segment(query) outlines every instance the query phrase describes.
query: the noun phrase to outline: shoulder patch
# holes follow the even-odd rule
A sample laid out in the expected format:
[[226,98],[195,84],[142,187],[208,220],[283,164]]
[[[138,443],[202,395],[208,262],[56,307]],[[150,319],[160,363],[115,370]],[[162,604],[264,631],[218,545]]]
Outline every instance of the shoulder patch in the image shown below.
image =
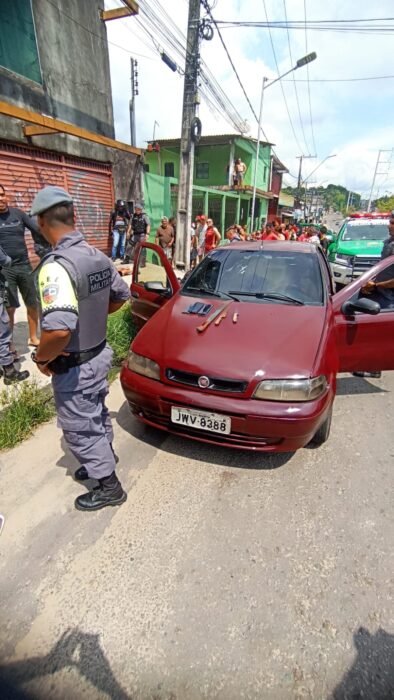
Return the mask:
[[43,316],[51,311],[66,311],[78,313],[78,303],[73,285],[70,277],[66,269],[59,262],[50,262],[43,265],[40,270],[38,278],[39,296],[40,303]]

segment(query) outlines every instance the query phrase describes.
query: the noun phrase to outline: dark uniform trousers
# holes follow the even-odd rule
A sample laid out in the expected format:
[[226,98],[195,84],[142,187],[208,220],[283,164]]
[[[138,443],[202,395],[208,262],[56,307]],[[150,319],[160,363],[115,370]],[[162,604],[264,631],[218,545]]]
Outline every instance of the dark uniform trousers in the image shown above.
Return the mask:
[[90,478],[99,479],[110,475],[115,469],[115,460],[111,445],[113,441],[113,432],[111,420],[105,401],[108,391],[107,375],[111,366],[112,350],[107,346],[100,354],[88,362],[78,367],[72,368],[64,375],[54,375],[53,380],[54,395],[57,411],[57,425],[62,429],[65,440],[71,452],[81,466],[85,466]]

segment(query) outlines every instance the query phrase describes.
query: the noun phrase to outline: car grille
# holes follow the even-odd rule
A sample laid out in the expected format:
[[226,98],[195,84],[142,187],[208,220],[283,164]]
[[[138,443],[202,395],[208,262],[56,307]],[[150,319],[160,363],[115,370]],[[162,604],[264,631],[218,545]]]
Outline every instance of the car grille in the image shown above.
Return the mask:
[[[243,393],[247,390],[248,383],[246,382],[230,379],[217,378],[206,375],[209,380],[209,386],[205,388],[212,391],[234,393]],[[201,389],[198,383],[198,379],[203,375],[199,374],[172,369],[166,369],[166,378],[174,382],[194,387]]]
[[354,256],[353,270],[356,272],[363,272],[369,269],[373,266],[379,261],[379,257],[375,256]]

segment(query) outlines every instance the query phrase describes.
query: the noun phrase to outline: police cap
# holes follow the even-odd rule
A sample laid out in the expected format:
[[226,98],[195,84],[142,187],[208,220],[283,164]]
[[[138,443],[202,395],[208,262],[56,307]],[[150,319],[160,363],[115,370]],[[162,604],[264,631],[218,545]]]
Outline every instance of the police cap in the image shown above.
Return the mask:
[[69,193],[60,187],[54,186],[47,186],[38,192],[35,197],[31,206],[30,214],[33,216],[38,215],[57,205],[65,203],[72,204],[73,200]]

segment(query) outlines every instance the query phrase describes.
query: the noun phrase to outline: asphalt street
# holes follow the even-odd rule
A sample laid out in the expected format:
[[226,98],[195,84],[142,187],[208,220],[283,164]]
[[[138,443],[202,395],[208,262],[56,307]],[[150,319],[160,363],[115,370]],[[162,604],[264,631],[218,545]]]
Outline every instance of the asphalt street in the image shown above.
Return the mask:
[[85,488],[71,478],[77,463],[63,448],[55,422],[41,427],[32,439],[0,457],[1,510],[6,519],[1,538],[1,696],[5,698],[99,698],[155,700],[333,698],[387,699],[394,697],[393,534],[392,508],[394,449],[392,434],[394,373],[385,373],[381,380],[356,379],[347,375],[340,377],[331,437],[323,447],[280,456],[267,456],[201,445],[146,428],[131,417],[117,381],[111,387],[110,406],[116,428],[116,448],[120,456],[119,473],[129,496],[124,506],[91,514],[75,511],[72,500]]

